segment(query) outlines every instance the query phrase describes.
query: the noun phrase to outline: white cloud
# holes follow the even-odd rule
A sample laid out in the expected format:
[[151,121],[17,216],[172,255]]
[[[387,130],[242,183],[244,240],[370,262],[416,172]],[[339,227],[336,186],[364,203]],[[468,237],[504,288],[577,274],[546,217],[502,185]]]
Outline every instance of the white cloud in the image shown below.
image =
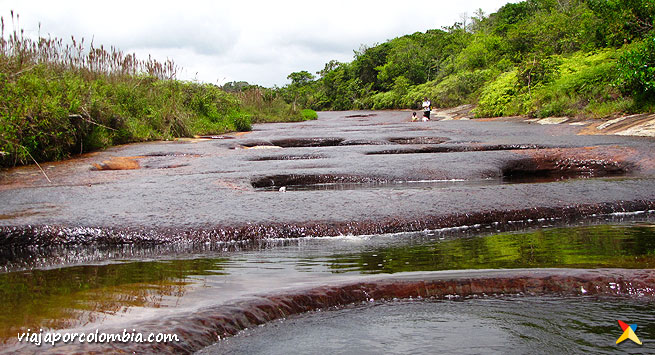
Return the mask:
[[49,34],[66,39],[72,35],[94,41],[96,45],[115,46],[125,52],[135,52],[141,59],[150,55],[160,60],[172,59],[186,70],[178,77],[216,83],[234,80],[242,80],[267,86],[284,85],[288,74],[298,70],[318,71],[331,59],[349,61],[361,44],[372,45],[402,35],[453,24],[465,12],[471,14],[478,8],[482,8],[488,13],[494,11],[508,1],[503,0],[423,1],[294,1],[204,1],[200,0],[174,1],[136,1],[116,0],[109,2],[79,1],[58,1],[0,0],[1,9],[7,9],[1,14],[10,29],[9,8],[21,15],[20,23],[27,33],[35,35],[40,21],[42,35]]

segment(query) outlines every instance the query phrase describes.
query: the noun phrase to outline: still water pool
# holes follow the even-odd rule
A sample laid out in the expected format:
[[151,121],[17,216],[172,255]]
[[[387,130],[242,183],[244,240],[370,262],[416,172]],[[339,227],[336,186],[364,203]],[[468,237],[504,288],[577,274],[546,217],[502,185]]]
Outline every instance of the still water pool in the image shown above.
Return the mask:
[[[273,322],[241,333],[200,351],[201,354],[433,354],[551,354],[636,352],[641,353],[655,353],[655,320],[654,303],[581,297],[575,298],[531,297],[505,297],[497,298],[469,299],[462,301],[408,301],[380,302],[371,305],[348,307],[336,310],[314,312]],[[617,318],[638,324],[637,334],[644,345],[638,345],[628,340],[616,346],[615,342],[622,333]]]
[[[235,252],[209,251],[164,259],[114,260],[96,264],[0,273],[0,340],[11,345],[17,333],[30,329],[92,329],[100,327],[129,327],[140,322],[154,323],[172,317],[179,317],[257,294],[265,294],[359,279],[368,274],[394,274],[446,270],[538,268],[601,268],[652,269],[655,265],[655,225],[646,220],[641,222],[558,228],[542,228],[532,231],[466,236],[430,232],[356,237],[315,238],[287,241],[271,241],[269,246],[254,250]],[[290,335],[297,329],[304,330],[299,339],[288,341],[301,343],[309,337],[316,351],[308,348],[304,352],[330,351],[330,346],[357,344],[358,353],[383,349],[370,347],[367,339],[374,334],[379,337],[369,341],[393,352],[426,352],[434,341],[446,352],[508,351],[500,347],[511,343],[510,352],[525,353],[532,348],[545,350],[552,346],[573,347],[580,350],[604,351],[620,334],[615,318],[625,317],[627,321],[644,322],[644,338],[654,339],[651,307],[636,300],[614,301],[610,300],[525,298],[509,299],[467,300],[463,302],[403,302],[343,309],[318,315],[304,316],[288,322],[274,323],[270,327]],[[434,337],[411,348],[413,342],[404,345],[404,330],[424,327],[416,333],[419,339],[433,333]],[[254,337],[244,336],[252,346],[257,348]],[[236,344],[241,341],[239,336],[225,344]],[[435,332],[434,327],[453,330]],[[263,339],[273,330],[263,330]],[[578,330],[570,334],[565,331],[570,328]],[[371,321],[367,328],[360,322]],[[318,344],[325,337],[325,345]]]

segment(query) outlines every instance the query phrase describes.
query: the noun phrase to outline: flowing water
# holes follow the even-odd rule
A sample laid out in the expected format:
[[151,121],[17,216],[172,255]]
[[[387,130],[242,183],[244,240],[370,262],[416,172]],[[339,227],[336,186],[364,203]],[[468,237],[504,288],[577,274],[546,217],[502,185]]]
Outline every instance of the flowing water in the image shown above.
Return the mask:
[[[467,236],[431,232],[406,234],[301,239],[269,242],[276,245],[255,250],[235,252],[209,251],[166,260],[114,260],[96,264],[3,273],[0,277],[0,337],[10,344],[18,332],[34,329],[96,328],[100,326],[119,326],[187,314],[254,295],[359,279],[366,274],[396,274],[445,270],[540,268],[607,268],[650,269],[655,266],[655,226],[648,216],[639,222],[556,228],[542,228],[530,231]],[[226,353],[241,347],[246,352],[283,352],[284,348],[267,348],[277,331],[292,344],[311,338],[306,347],[293,345],[300,354],[341,349],[345,352],[374,353],[381,349],[396,353],[445,351],[465,353],[507,350],[508,345],[518,353],[554,348],[601,351],[614,349],[612,343],[620,334],[615,318],[638,322],[640,329],[652,329],[655,325],[649,306],[638,300],[602,301],[591,299],[530,298],[520,299],[505,298],[456,302],[393,302],[304,316],[280,323],[273,323],[250,335],[240,335],[226,343]],[[414,330],[411,342],[404,344],[408,330]],[[655,335],[651,330],[640,334],[647,339]],[[414,344],[415,337],[425,339]],[[280,340],[276,346],[288,346]],[[474,336],[477,342],[467,341]]]
[[[499,179],[488,179],[468,180],[457,179],[453,180],[432,180],[410,181],[365,182],[345,183],[341,182],[337,183],[321,183],[300,185],[289,185],[282,187],[287,191],[315,191],[319,190],[324,191],[347,190],[370,189],[413,189],[420,188],[424,189],[443,188],[470,186],[488,186],[497,185],[503,182]],[[263,187],[257,189],[257,191],[279,191],[281,187],[277,186]]]
[[[649,340],[655,338],[654,303],[585,297],[571,298],[534,297],[477,298],[461,301],[397,301],[347,307],[335,310],[315,312],[273,322],[257,328],[247,330],[235,336],[203,350],[201,354],[409,354],[530,354],[611,353],[623,352],[654,353],[655,343]],[[617,346],[615,342],[622,333],[617,319],[627,320],[638,325],[637,332],[643,347],[628,341]]]
[[462,179],[438,180],[396,181],[347,182],[322,183],[300,184],[294,184],[283,186],[269,186],[256,188],[257,191],[272,191],[279,192],[281,187],[285,191],[336,191],[349,190],[392,189],[398,190],[419,188],[427,190],[434,189],[443,189],[457,187],[466,187],[489,186],[507,184],[530,183],[542,183],[555,182],[573,179],[591,179],[604,180],[611,179],[616,177],[593,178],[590,174],[571,174],[567,175],[555,174],[549,174],[526,176],[505,176],[497,178],[492,178],[468,180]]

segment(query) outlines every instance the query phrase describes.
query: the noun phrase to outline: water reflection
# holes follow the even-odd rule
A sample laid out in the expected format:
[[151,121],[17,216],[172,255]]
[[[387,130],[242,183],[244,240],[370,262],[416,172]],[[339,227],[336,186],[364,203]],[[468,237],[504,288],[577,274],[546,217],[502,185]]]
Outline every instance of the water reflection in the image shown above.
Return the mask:
[[463,269],[532,268],[559,267],[584,268],[608,267],[623,268],[651,268],[655,266],[655,228],[649,225],[629,227],[605,225],[601,226],[539,230],[528,233],[517,233],[499,234],[481,238],[466,238],[400,247],[387,247],[355,254],[349,253],[334,255],[330,267],[337,272],[360,271],[366,273],[391,273],[411,271],[429,271]]
[[153,262],[136,262],[100,265],[79,266],[48,270],[37,270],[0,274],[0,303],[3,307],[0,311],[0,338],[5,339],[29,328],[34,330],[39,328],[60,329],[100,321],[107,315],[123,312],[132,307],[148,307],[157,308],[167,305],[167,299],[183,297],[192,276],[209,275],[221,275],[225,258],[204,259],[176,260]]
[[77,266],[46,270],[23,271],[0,274],[0,339],[8,339],[27,329],[62,329],[105,322],[112,317],[122,317],[127,320],[146,309],[157,309],[156,314],[162,314],[163,309],[186,312],[256,293],[269,293],[283,288],[325,283],[343,277],[357,277],[362,274],[467,269],[568,267],[583,268],[611,267],[622,268],[653,268],[655,264],[655,226],[648,224],[626,226],[610,225],[544,229],[523,233],[506,233],[480,237],[445,237],[441,234],[418,234],[306,239],[273,248],[235,253],[214,251],[175,260],[143,261],[126,261],[112,264]]

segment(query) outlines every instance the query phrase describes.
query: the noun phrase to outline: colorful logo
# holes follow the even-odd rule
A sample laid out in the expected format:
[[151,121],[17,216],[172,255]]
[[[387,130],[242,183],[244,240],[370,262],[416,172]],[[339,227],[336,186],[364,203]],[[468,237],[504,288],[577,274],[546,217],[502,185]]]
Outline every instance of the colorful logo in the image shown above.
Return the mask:
[[622,342],[627,339],[629,339],[636,343],[640,345],[642,345],[642,343],[636,335],[635,332],[637,328],[637,324],[633,324],[629,325],[624,322],[620,320],[618,320],[618,322],[622,330],[624,331],[622,335],[617,339],[616,344],[618,344]]

